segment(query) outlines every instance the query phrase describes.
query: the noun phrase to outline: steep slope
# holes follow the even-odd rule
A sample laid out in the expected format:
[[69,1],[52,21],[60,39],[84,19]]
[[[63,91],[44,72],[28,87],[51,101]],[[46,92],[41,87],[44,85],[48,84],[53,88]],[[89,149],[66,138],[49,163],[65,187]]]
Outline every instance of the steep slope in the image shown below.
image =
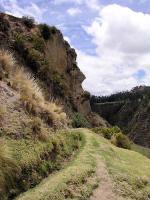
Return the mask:
[[[66,115],[62,106],[59,105],[55,102],[46,100],[40,87],[38,82],[32,77],[32,73],[29,72],[17,65],[13,56],[9,51],[4,50],[0,50],[0,68],[1,74],[0,87],[0,200],[12,199],[18,194],[31,188],[40,182],[44,178],[54,171],[58,170],[63,167],[65,163],[75,155],[83,142],[81,134],[75,134],[66,130],[68,127],[69,120]],[[59,133],[58,129],[63,129],[65,130]]]
[[62,103],[64,107],[69,116],[73,116],[73,112],[78,112],[85,116],[89,120],[92,125],[106,125],[107,123],[101,118],[97,114],[92,113],[89,101],[89,94],[82,89],[82,83],[85,77],[78,67],[77,65],[76,58],[77,56],[75,50],[71,48],[69,44],[63,38],[61,32],[54,27],[50,27],[45,24],[36,25],[32,19],[25,17],[21,19],[8,15],[1,13],[0,16],[0,38],[1,42],[0,44],[1,48],[5,48],[13,51],[19,64],[19,65],[23,65],[34,74],[34,76],[39,82],[44,91],[45,96],[48,100],[52,98]]
[[134,141],[136,143],[143,146],[150,147],[150,117],[149,106],[150,92],[150,88],[148,87],[144,87],[140,86],[142,87],[137,87],[132,90],[133,91],[115,94],[107,97],[100,97],[94,100],[95,102],[91,103],[93,111],[98,113],[107,120],[110,124],[114,125],[118,125],[125,133],[129,135],[130,139]]

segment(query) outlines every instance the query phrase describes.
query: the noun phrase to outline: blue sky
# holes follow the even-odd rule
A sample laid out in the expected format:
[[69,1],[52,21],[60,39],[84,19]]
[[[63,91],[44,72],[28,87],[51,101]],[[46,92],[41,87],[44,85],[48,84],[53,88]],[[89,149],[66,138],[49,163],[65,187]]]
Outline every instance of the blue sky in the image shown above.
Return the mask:
[[78,64],[80,68],[87,77],[83,84],[84,88],[92,93],[97,95],[102,94],[106,95],[118,91],[131,89],[134,86],[143,84],[148,85],[150,84],[150,7],[150,0],[29,0],[0,0],[0,10],[19,17],[26,15],[32,15],[38,22],[42,22],[57,26],[63,33],[66,40],[70,42],[71,46],[75,48],[78,54]]

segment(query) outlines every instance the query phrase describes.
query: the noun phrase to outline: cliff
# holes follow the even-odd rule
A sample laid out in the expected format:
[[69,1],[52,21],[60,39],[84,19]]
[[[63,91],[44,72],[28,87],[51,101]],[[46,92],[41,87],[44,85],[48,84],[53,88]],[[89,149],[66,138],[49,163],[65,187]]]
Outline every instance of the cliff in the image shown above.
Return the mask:
[[44,93],[46,99],[49,100],[53,99],[63,106],[68,115],[72,117],[74,112],[78,112],[85,116],[90,123],[97,126],[108,124],[102,118],[92,112],[89,101],[89,97],[82,87],[82,83],[85,78],[84,74],[81,72],[77,65],[76,58],[77,56],[75,50],[71,48],[67,41],[64,40],[62,34],[59,30],[54,27],[50,27],[45,24],[36,25],[32,19],[28,18],[19,18],[1,13],[0,16],[0,47],[12,51],[17,61],[17,64],[21,65],[25,68],[32,73],[35,78],[39,83]]

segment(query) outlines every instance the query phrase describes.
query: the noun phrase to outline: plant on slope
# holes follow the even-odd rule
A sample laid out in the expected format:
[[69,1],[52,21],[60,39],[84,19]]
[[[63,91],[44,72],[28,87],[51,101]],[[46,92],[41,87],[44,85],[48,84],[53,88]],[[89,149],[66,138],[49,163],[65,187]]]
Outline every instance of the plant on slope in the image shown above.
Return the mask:
[[4,32],[8,32],[10,27],[10,25],[8,21],[9,20],[7,20],[2,17],[0,19],[0,31]]
[[45,120],[49,125],[55,125],[55,127],[66,126],[68,121],[66,115],[63,111],[62,107],[58,105],[54,102],[47,101],[45,100],[41,90],[38,85],[37,81],[33,78],[31,74],[26,71],[22,68],[21,68],[16,65],[14,65],[15,62],[13,56],[7,51],[2,51],[4,50],[0,51],[0,63],[3,67],[4,71],[8,73],[9,81],[9,85],[10,85],[16,90],[20,93],[20,98],[23,103],[24,106],[29,113],[35,116],[38,116]]
[[83,127],[90,128],[90,125],[86,118],[81,114],[79,113],[74,113],[74,115],[72,121],[72,125],[74,128],[78,128]]
[[111,141],[115,146],[127,149],[130,149],[131,147],[131,143],[128,137],[120,132],[115,134],[114,134],[111,139]]
[[39,26],[41,33],[42,37],[46,40],[48,40],[49,39],[51,35],[50,28],[47,24],[40,24]]
[[27,26],[25,27],[32,28],[33,28],[35,24],[34,18],[27,16],[23,16],[22,19],[23,23]]
[[11,53],[7,50],[2,49],[1,51],[0,49],[0,77],[1,79],[6,78],[10,75],[8,74],[11,74],[13,70],[13,65],[14,67],[15,62],[14,58]]
[[[1,139],[0,142],[0,195],[0,200],[3,200],[5,195],[7,194],[10,188],[14,188],[16,183],[14,178],[17,172],[18,175],[20,170],[17,166],[15,161],[11,156],[9,150],[8,150],[4,141],[4,140]],[[4,192],[1,192],[2,191]]]
[[105,138],[111,140],[111,141],[115,146],[127,149],[130,149],[131,147],[131,143],[128,137],[122,133],[120,128],[116,126],[110,128],[104,127],[97,127],[92,129],[94,132],[101,135]]
[[6,114],[6,109],[5,105],[1,106],[3,105],[0,105],[0,124],[1,126],[1,122],[4,118],[5,112]]

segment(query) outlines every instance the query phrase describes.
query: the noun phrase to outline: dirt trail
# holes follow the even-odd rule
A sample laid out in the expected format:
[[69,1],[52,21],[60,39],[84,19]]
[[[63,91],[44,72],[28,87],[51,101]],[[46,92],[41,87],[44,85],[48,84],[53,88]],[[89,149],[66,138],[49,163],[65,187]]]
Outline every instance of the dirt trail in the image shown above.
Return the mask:
[[123,200],[125,199],[121,197],[116,195],[113,190],[113,183],[108,173],[105,165],[102,161],[98,161],[97,171],[96,174],[97,176],[100,180],[99,186],[98,188],[94,190],[93,194],[90,199],[91,200]]

